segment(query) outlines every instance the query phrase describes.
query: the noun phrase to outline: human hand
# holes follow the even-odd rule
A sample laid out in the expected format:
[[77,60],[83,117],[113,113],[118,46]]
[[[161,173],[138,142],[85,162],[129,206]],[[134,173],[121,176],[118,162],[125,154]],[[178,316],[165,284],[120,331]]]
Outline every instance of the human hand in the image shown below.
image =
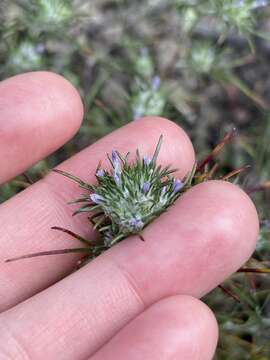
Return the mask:
[[[189,190],[165,213],[144,229],[145,243],[134,236],[120,243],[78,271],[68,276],[78,258],[76,254],[38,258],[8,264],[3,261],[11,256],[52,249],[77,246],[77,241],[49,228],[55,225],[68,228],[89,238],[89,224],[84,216],[72,218],[72,208],[65,203],[78,195],[78,186],[55,173],[51,173],[43,179],[0,206],[0,225],[1,229],[0,250],[0,310],[0,359],[73,359],[109,360],[113,359],[144,360],[163,359],[207,360],[213,357],[217,340],[217,326],[213,314],[203,303],[196,299],[207,293],[240,267],[249,257],[254,249],[258,231],[258,221],[256,211],[248,196],[236,186],[222,181],[211,181],[196,186]],[[4,182],[55,150],[71,138],[80,125],[83,114],[82,104],[77,92],[65,79],[52,73],[37,72],[16,76],[0,83],[0,170],[0,182]],[[94,174],[98,161],[104,159],[107,152],[116,149],[123,153],[140,149],[141,153],[151,155],[161,133],[165,136],[159,157],[160,162],[180,169],[177,176],[182,177],[190,170],[194,162],[194,150],[186,134],[172,122],[159,118],[145,118],[129,124],[102,139],[57,167],[90,182],[94,181]]]

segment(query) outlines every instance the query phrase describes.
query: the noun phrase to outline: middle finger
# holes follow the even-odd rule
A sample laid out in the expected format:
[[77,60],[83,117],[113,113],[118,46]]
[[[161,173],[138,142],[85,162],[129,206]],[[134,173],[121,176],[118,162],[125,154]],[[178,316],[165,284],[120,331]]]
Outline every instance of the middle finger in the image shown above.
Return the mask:
[[221,181],[210,181],[194,187],[177,200],[175,204],[144,230],[145,242],[140,241],[136,235],[115,246],[80,270],[39,294],[1,315],[0,323],[3,345],[10,344],[7,328],[20,343],[21,348],[26,349],[30,358],[43,359],[44,352],[48,358],[53,358],[54,354],[61,354],[61,359],[83,359],[92,354],[105,343],[126,324],[147,307],[162,298],[176,294],[188,294],[197,297],[201,296],[221,282],[247,260],[254,248],[258,232],[258,222],[256,210],[246,194],[237,187],[229,183]]

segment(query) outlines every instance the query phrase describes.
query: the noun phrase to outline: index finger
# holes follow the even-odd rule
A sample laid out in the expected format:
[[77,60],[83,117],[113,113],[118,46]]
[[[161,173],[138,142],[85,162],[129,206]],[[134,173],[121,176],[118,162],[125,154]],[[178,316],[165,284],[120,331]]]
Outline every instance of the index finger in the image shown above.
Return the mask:
[[19,174],[38,161],[51,153],[61,146],[74,135],[80,126],[83,115],[83,106],[79,95],[76,89],[66,80],[61,76],[50,72],[42,71],[17,75],[0,82],[0,183],[4,182]]

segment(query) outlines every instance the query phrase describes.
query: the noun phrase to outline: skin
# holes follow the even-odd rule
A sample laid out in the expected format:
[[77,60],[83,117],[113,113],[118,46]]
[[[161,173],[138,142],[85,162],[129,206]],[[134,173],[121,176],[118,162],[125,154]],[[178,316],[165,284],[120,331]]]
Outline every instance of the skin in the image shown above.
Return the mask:
[[[22,254],[58,248],[77,247],[79,243],[66,235],[49,229],[55,225],[65,227],[90,238],[92,234],[84,216],[71,217],[74,207],[65,205],[67,201],[77,197],[82,192],[75,184],[55,173],[50,173],[47,177],[0,205],[0,226],[1,230],[0,247],[0,359],[76,359],[122,359],[135,360],[168,359],[206,360],[212,358],[216,347],[218,330],[214,315],[198,298],[210,291],[237,269],[249,258],[254,249],[258,233],[258,218],[254,205],[244,192],[232,184],[221,181],[212,181],[196,186],[186,193],[165,213],[144,230],[145,243],[134,236],[117,245],[75,273],[70,274],[79,255],[50,256],[4,264],[5,259]],[[36,72],[16,76],[0,83],[0,181],[5,182],[61,146],[79,129],[83,115],[83,106],[77,91],[64,79],[58,75],[46,72]],[[115,131],[58,166],[58,168],[70,172],[88,182],[94,181],[94,172],[99,161],[106,158],[106,153],[116,149],[123,153],[139,148],[142,154],[151,155],[162,132],[164,139],[158,162],[179,168],[177,176],[181,179],[191,168],[195,159],[193,147],[185,132],[169,120],[156,117],[147,117],[131,123]]]

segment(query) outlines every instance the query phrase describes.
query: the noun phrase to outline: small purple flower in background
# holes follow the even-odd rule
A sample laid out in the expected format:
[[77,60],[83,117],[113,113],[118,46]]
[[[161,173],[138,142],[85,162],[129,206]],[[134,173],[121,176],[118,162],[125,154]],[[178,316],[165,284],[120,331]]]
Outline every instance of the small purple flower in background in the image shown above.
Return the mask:
[[105,199],[100,195],[95,193],[91,194],[90,193],[90,198],[93,202],[97,204],[101,204]]
[[36,49],[37,53],[42,54],[45,50],[45,45],[42,43],[38,43],[36,47]]
[[142,228],[144,224],[142,223],[144,222],[140,221],[142,220],[136,217],[132,218],[129,222],[129,225],[135,229],[138,230]]
[[173,185],[173,192],[176,193],[182,189],[184,185],[182,181],[178,179],[175,179]]
[[253,0],[252,7],[254,9],[255,9],[259,7],[264,7],[268,5],[268,0],[255,0],[254,2]]
[[96,171],[96,176],[99,177],[103,177],[105,173],[103,169],[98,169],[97,173]]
[[234,7],[243,7],[247,5],[253,9],[255,9],[259,7],[263,7],[268,5],[268,0],[258,0],[250,1],[250,3],[248,3],[244,0],[236,0],[233,4]]
[[143,162],[145,165],[149,165],[151,162],[151,158],[147,156],[144,156],[143,158]]
[[155,92],[156,91],[159,89],[161,81],[159,75],[158,77],[157,75],[153,77],[151,83],[152,88]]
[[145,194],[149,191],[150,187],[150,183],[148,181],[143,184],[143,188],[142,189],[144,194]]

